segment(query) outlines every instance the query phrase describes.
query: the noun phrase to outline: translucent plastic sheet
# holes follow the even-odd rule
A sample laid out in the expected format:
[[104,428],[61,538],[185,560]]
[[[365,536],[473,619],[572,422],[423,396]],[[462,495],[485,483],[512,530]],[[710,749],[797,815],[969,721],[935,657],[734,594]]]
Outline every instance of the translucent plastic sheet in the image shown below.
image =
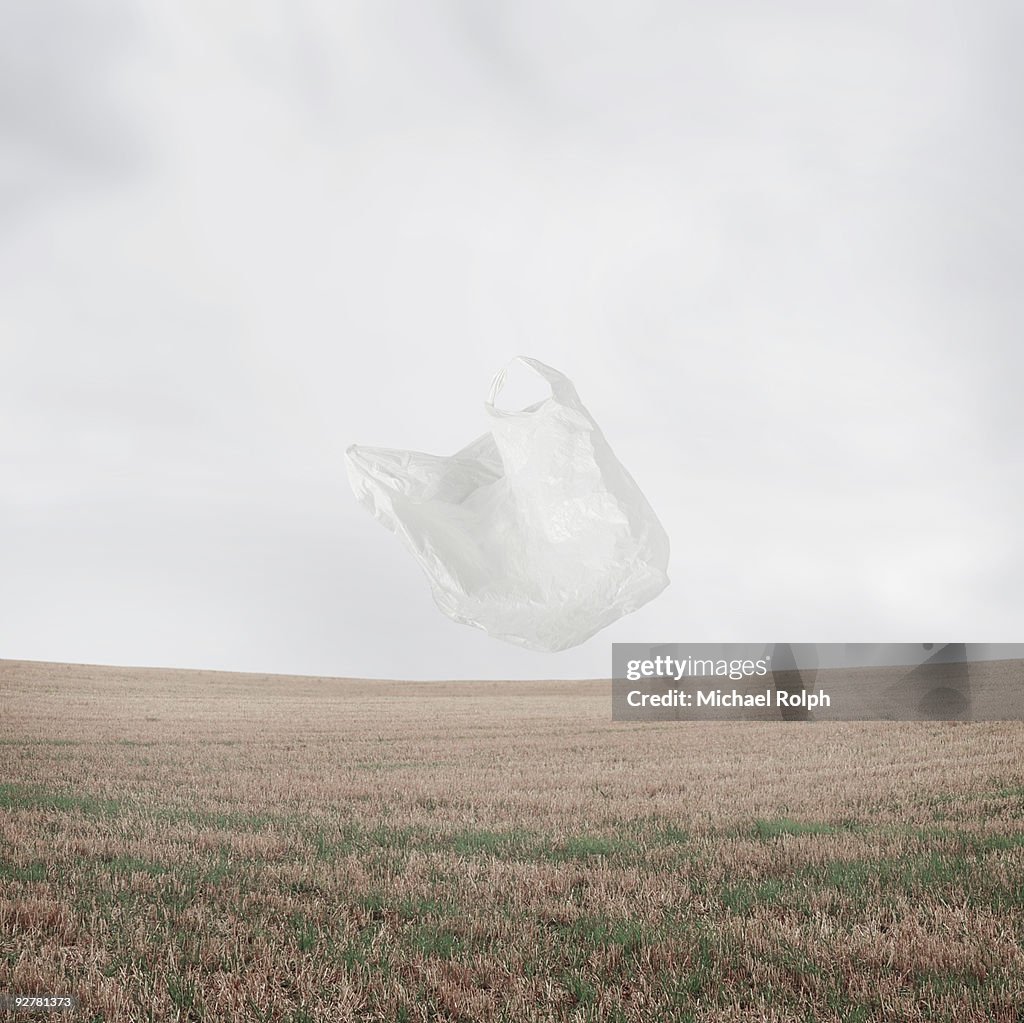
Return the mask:
[[438,608],[454,621],[480,628],[496,638],[540,651],[556,651],[578,645],[604,627],[648,602],[668,585],[669,539],[642,492],[612,451],[567,377],[533,358],[518,358],[550,384],[551,396],[520,411],[505,411],[494,406],[505,379],[504,369],[495,377],[486,406],[492,429],[450,457],[354,445],[347,450],[349,478],[356,496],[376,519],[399,536],[428,576]]

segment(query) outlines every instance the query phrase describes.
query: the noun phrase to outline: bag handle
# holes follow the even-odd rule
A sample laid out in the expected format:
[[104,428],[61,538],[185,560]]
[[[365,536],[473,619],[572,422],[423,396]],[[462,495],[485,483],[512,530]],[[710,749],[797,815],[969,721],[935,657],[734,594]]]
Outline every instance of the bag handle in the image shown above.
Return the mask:
[[493,377],[485,407],[494,416],[519,416],[532,414],[526,410],[516,411],[500,409],[495,406],[495,400],[503,388],[509,368],[517,362],[527,366],[548,383],[551,389],[552,397],[564,404],[575,406],[579,404],[579,399],[571,382],[560,372],[538,360],[525,356],[516,356]]

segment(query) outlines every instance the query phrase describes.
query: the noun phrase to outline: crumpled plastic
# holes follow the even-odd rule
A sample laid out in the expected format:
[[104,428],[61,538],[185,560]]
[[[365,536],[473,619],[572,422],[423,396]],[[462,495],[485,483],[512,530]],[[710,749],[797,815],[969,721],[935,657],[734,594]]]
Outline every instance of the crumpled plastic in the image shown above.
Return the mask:
[[349,479],[358,500],[384,526],[396,533],[427,575],[438,608],[454,621],[481,629],[493,637],[531,649],[552,652],[576,646],[616,620],[648,603],[668,585],[669,539],[639,487],[616,457],[567,376],[533,358],[517,357],[550,384],[551,396],[516,412],[495,407],[507,371],[497,373],[485,406],[492,428],[452,456],[353,445],[345,452]]

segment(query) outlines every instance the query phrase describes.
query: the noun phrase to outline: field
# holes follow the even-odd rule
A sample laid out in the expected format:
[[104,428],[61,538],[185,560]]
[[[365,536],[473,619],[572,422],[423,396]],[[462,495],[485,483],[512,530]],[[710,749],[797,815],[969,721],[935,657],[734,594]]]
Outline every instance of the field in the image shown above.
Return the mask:
[[81,1020],[489,1021],[1020,1020],[1024,997],[1024,723],[611,723],[608,683],[382,683],[0,662],[0,992],[75,994]]

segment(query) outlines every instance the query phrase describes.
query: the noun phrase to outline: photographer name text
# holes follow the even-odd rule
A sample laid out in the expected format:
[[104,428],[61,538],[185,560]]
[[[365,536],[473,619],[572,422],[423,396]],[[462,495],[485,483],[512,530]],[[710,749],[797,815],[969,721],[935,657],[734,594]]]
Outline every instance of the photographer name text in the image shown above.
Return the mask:
[[631,708],[652,707],[665,707],[754,708],[787,707],[813,709],[831,707],[831,699],[822,689],[815,692],[790,692],[768,689],[762,692],[753,693],[719,689],[688,691],[680,689],[674,689],[655,694],[634,689],[627,694],[627,703]]

